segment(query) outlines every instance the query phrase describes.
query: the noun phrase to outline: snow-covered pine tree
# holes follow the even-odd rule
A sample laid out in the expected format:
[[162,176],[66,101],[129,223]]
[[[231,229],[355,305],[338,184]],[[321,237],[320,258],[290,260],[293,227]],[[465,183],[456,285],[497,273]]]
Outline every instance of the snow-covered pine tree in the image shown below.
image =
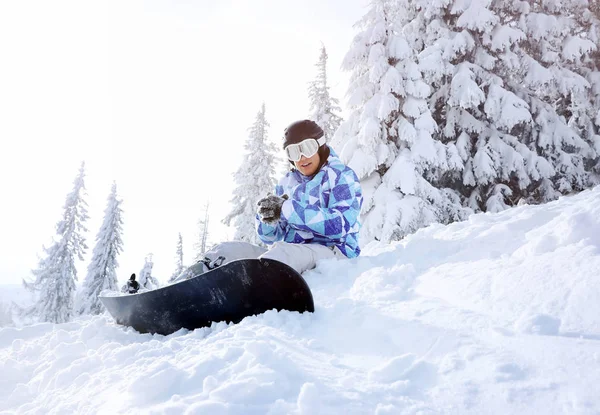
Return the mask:
[[145,262],[143,267],[139,274],[137,281],[139,284],[141,289],[151,290],[159,287],[159,283],[157,279],[152,276],[153,262],[153,254],[149,253],[145,258]]
[[[589,28],[587,31],[587,38],[593,41],[597,47],[589,53],[591,69],[585,78],[590,82],[593,107],[591,109],[590,118],[593,120],[596,132],[600,131],[600,46],[600,16],[600,0],[589,0],[589,13],[584,13],[582,16],[576,15],[585,20]],[[592,161],[588,164],[591,171],[591,184],[600,183],[600,157],[596,157],[596,162]],[[594,146],[597,154],[600,154],[600,144],[597,135],[594,141]]]
[[117,257],[123,251],[122,230],[123,223],[121,201],[118,197],[116,183],[113,183],[104,212],[104,220],[96,237],[96,241],[91,262],[88,267],[87,274],[79,294],[78,308],[80,314],[101,314],[106,310],[97,297],[103,290],[118,291],[118,283],[116,271],[118,267]]
[[554,167],[556,173],[540,192],[538,199],[544,200],[554,198],[558,195],[580,190],[599,183],[598,178],[600,171],[600,138],[598,134],[600,103],[600,76],[598,64],[598,49],[600,30],[599,17],[593,6],[598,7],[597,3],[577,0],[537,1],[506,6],[514,16],[519,28],[524,34],[520,53],[522,57],[521,76],[515,87],[530,105],[534,123],[526,132],[527,141],[531,148],[537,149]]
[[203,211],[202,218],[198,222],[198,236],[197,241],[194,246],[195,250],[195,254],[194,261],[196,262],[200,260],[204,257],[204,254],[208,248],[209,224],[210,220],[209,209],[210,205],[208,201],[204,206]]
[[459,195],[449,188],[437,188],[439,180],[449,171],[460,171],[464,166],[454,146],[447,146],[432,137],[437,128],[426,103],[432,91],[423,81],[416,60],[418,45],[414,44],[415,34],[410,31],[410,22],[416,17],[416,11],[409,1],[373,0],[368,12],[357,25],[360,30],[343,62],[343,68],[352,71],[348,95],[348,104],[352,112],[348,120],[341,125],[332,143],[340,150],[340,156],[357,173],[362,185],[364,198],[361,237],[362,244],[374,239],[383,241],[398,240],[422,227],[435,222],[446,223],[464,218],[471,212],[461,206]]
[[63,218],[57,224],[57,234],[53,244],[48,248],[44,248],[46,256],[40,259],[37,269],[32,270],[35,280],[30,282],[23,280],[25,287],[37,293],[36,302],[30,307],[24,310],[24,316],[36,318],[40,321],[55,323],[62,323],[67,322],[72,318],[74,310],[74,297],[76,289],[77,271],[75,265],[76,259],[82,260],[87,248],[84,235],[87,230],[84,225],[88,218],[87,204],[84,198],[86,194],[84,182],[86,164],[82,163],[77,176],[74,181],[72,191],[68,194],[64,207]]
[[246,151],[243,162],[234,175],[234,179],[237,185],[233,192],[233,197],[230,201],[233,207],[230,213],[223,219],[223,223],[228,226],[232,223],[236,230],[234,240],[244,241],[258,245],[262,245],[255,230],[256,203],[274,189],[275,183],[274,175],[276,147],[268,138],[267,130],[269,126],[265,116],[265,104],[263,103],[254,123],[249,130],[249,136],[244,147]]
[[515,74],[519,62],[515,55],[514,49],[522,34],[519,30],[501,23],[498,10],[490,6],[490,1],[440,0],[429,2],[418,0],[423,9],[420,14],[419,27],[423,28],[424,50],[419,54],[420,66],[425,80],[435,91],[429,103],[433,116],[440,128],[436,138],[456,147],[465,166],[461,174],[448,175],[449,185],[460,190],[473,210],[501,211],[527,193],[527,188],[535,181],[539,181],[553,174],[552,166],[520,141],[523,130],[532,120],[527,103],[517,96],[507,84]]
[[[561,115],[559,108],[561,100],[572,101],[568,96],[578,95],[579,105],[584,105],[585,78],[565,69],[560,56],[565,41],[572,36],[567,23],[561,28],[558,20],[531,10],[547,7],[555,8],[567,2],[523,1],[415,0],[420,11],[412,26],[422,32],[423,49],[418,58],[425,80],[435,91],[428,104],[440,129],[436,137],[446,143],[455,145],[465,165],[461,175],[447,175],[448,185],[461,190],[473,210],[500,211],[522,200],[530,202],[552,200],[562,192],[569,192],[576,182],[579,189],[586,182],[583,158],[594,155],[590,147],[573,127],[574,117]],[[550,33],[561,38],[545,44],[544,36]],[[589,43],[576,41],[581,48],[590,47]]]
[[330,95],[327,74],[327,61],[328,57],[325,46],[322,45],[318,62],[315,66],[317,67],[317,75],[315,80],[309,83],[309,87],[310,113],[309,118],[317,123],[323,129],[326,140],[330,141],[343,119],[338,115],[341,111],[338,100]]
[[180,232],[178,235],[177,249],[176,252],[176,266],[174,271],[172,275],[169,279],[169,282],[173,282],[181,273],[184,269],[183,260],[183,247],[182,236]]

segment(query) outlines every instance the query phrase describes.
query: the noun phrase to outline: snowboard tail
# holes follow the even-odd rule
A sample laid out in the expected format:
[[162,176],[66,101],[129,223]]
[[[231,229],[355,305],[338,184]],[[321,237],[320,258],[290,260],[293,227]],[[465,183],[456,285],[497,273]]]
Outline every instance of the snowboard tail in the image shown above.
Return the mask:
[[286,264],[270,259],[244,259],[234,261],[192,278],[154,290],[130,295],[99,298],[118,324],[129,326],[142,333],[170,334],[182,328],[193,329],[210,326],[212,322],[224,321],[237,323],[247,316],[259,314],[272,309],[305,312],[314,312],[314,304],[311,291],[302,276]]

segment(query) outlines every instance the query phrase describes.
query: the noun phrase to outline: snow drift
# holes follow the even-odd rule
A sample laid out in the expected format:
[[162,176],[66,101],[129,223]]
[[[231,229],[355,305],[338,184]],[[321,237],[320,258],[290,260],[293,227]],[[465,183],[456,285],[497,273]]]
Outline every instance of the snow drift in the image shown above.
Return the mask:
[[169,336],[146,335],[115,325],[107,315],[57,325],[49,324],[0,329],[0,411],[23,413],[81,413],[316,414],[467,414],[498,413],[591,414],[600,412],[600,292],[598,279],[600,268],[600,187],[541,206],[523,206],[495,214],[479,214],[460,224],[430,226],[394,245],[369,245],[360,258],[344,261],[328,260],[304,275],[313,291],[317,311],[313,314],[269,311],[263,315],[247,318],[237,325],[213,324],[210,328],[177,332]]

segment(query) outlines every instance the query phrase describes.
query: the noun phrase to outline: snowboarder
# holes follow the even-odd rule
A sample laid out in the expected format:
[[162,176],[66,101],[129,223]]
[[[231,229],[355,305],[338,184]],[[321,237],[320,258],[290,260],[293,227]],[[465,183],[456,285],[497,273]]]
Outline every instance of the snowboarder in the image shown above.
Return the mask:
[[[315,267],[318,260],[330,258],[353,258],[361,253],[358,245],[359,215],[362,203],[361,187],[354,171],[344,165],[331,149],[326,145],[323,131],[314,121],[305,120],[292,123],[285,131],[284,150],[293,167],[280,181],[273,193],[258,200],[255,219],[257,234],[264,243],[271,246],[268,250],[247,242],[224,242],[205,253],[206,257],[181,274],[172,286],[139,296],[104,297],[100,298],[119,324],[129,325],[143,332],[171,333],[183,327],[190,329],[207,326],[212,321],[239,321],[246,316],[258,314],[268,310],[314,311],[313,297],[307,284],[298,274]],[[215,270],[203,277],[191,278],[211,270]],[[249,260],[224,265],[238,259]]]
[[333,150],[326,144],[323,130],[314,121],[303,120],[292,123],[285,129],[283,148],[292,168],[280,181],[273,194],[267,195],[258,201],[256,220],[256,228],[260,239],[267,245],[271,245],[269,250],[243,242],[227,242],[219,244],[204,255],[212,262],[222,255],[226,262],[244,258],[270,258],[286,263],[300,273],[315,267],[317,260],[336,257],[356,258],[360,253],[358,242],[359,223],[358,219],[363,199],[359,181],[354,171],[342,163]]
[[126,284],[122,289],[122,292],[125,292],[131,294],[137,293],[140,287],[139,283],[136,280],[136,276],[134,272],[130,277]]

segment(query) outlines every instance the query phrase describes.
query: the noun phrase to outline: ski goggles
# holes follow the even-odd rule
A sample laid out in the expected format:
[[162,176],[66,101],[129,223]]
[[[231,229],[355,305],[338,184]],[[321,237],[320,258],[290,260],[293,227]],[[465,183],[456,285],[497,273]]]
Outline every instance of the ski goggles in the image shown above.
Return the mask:
[[286,155],[290,161],[296,162],[300,160],[303,154],[307,159],[313,156],[318,152],[319,147],[325,143],[325,137],[322,137],[318,139],[308,138],[296,144],[291,144],[285,147]]

